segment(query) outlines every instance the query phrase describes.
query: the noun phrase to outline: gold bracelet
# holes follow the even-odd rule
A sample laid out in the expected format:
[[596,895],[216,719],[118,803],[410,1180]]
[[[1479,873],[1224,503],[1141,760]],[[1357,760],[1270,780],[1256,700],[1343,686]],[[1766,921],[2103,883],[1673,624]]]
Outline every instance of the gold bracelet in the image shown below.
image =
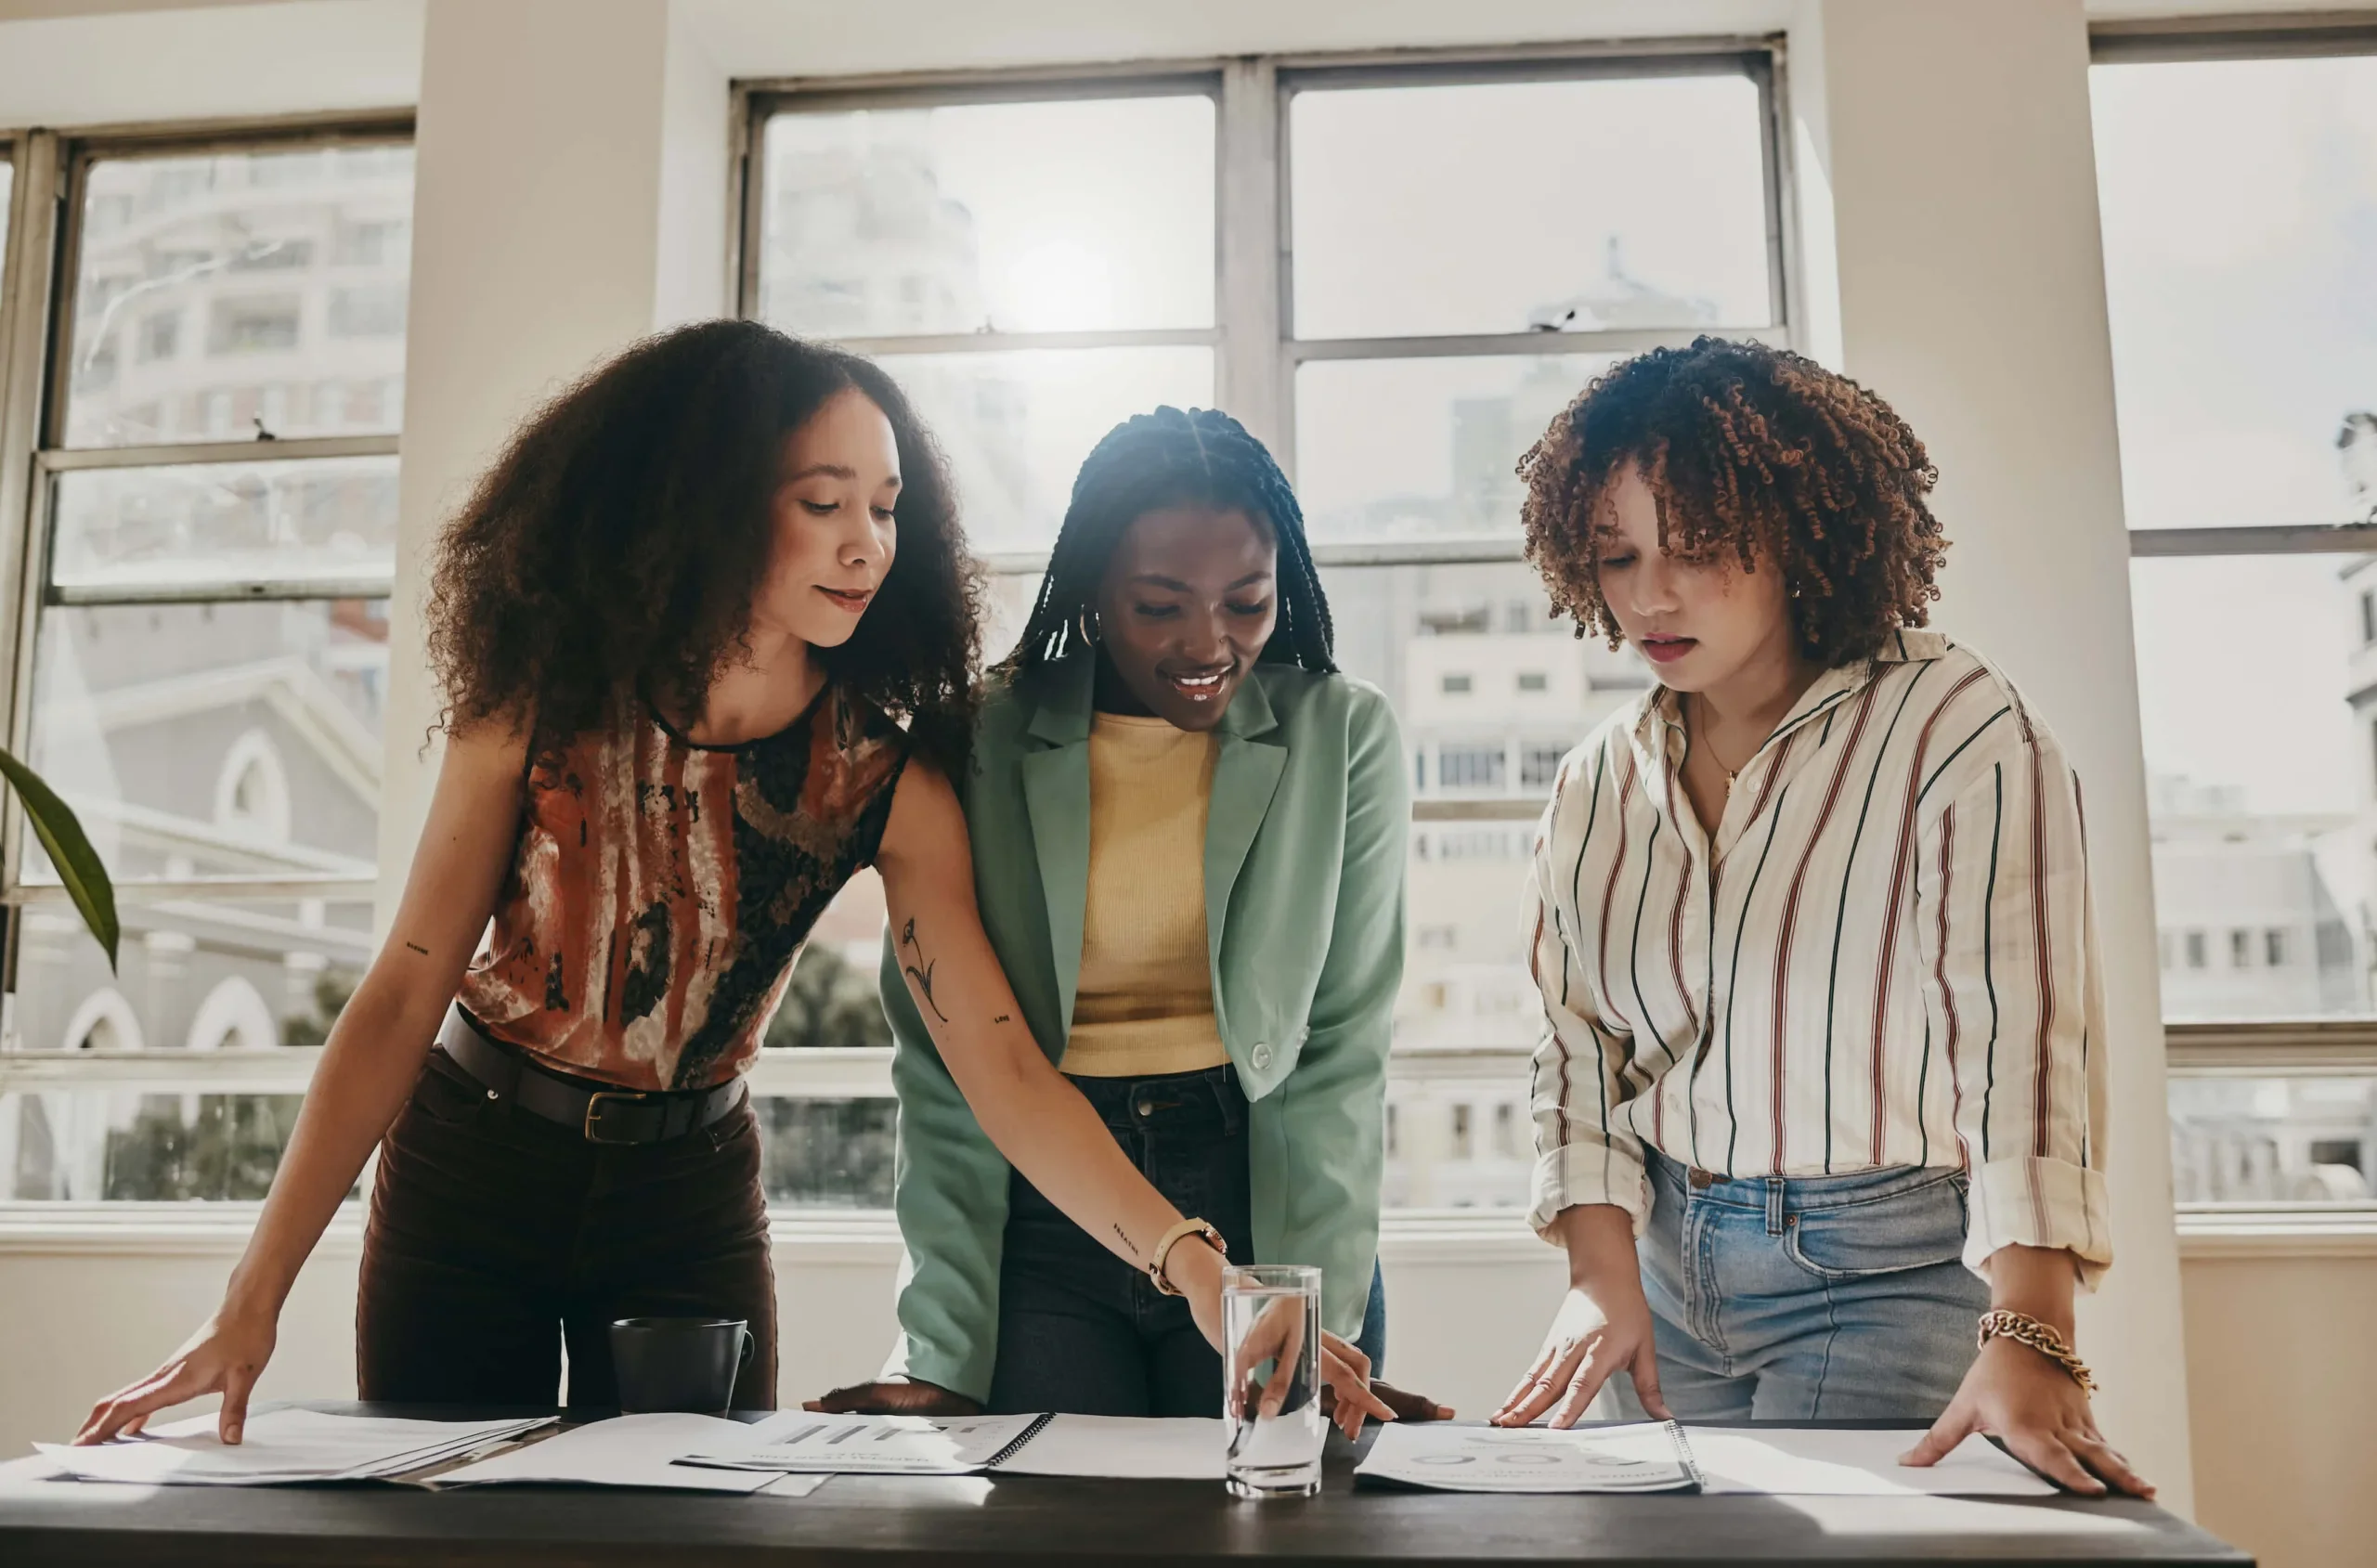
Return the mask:
[[1146,1264],[1146,1271],[1159,1294],[1176,1297],[1183,1293],[1168,1279],[1165,1269],[1169,1254],[1176,1242],[1193,1236],[1209,1245],[1227,1260],[1227,1244],[1219,1232],[1205,1220],[1193,1218],[1178,1222],[1159,1239]]
[[2027,1346],[2058,1365],[2092,1398],[2097,1387],[2088,1369],[2064,1337],[2051,1326],[2023,1313],[1994,1309],[1980,1316],[1977,1345],[1983,1348],[1994,1338],[2006,1338]]

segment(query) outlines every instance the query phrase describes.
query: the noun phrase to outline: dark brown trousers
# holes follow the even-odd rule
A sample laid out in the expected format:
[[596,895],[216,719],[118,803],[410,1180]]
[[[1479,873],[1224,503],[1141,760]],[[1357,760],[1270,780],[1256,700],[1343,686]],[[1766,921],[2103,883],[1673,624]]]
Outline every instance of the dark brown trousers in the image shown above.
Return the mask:
[[409,1102],[382,1145],[365,1239],[357,1302],[357,1382],[362,1398],[387,1401],[549,1406],[555,1403],[566,1342],[570,1406],[617,1406],[607,1328],[615,1318],[643,1315],[705,1315],[748,1319],[756,1343],[734,1392],[737,1409],[776,1406],[775,1305],[756,1120],[747,1102],[711,1126],[656,1145],[594,1146],[575,1132],[496,1101],[441,1052],[433,1051]]

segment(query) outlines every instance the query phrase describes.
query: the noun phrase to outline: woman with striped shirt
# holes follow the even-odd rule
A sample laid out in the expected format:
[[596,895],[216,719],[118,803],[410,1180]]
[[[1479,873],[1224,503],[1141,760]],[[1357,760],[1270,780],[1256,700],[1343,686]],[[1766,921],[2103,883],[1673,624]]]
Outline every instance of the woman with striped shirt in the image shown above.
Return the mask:
[[1931,1463],[1978,1430],[2075,1491],[2152,1491],[2097,1432],[2072,1337],[2072,1297],[2111,1263],[2102,1154],[2102,1034],[2079,782],[2057,742],[2002,674],[1924,624],[1945,540],[1926,499],[1936,477],[1919,441],[1878,397],[1795,354],[1709,338],[1620,364],[1580,395],[1523,461],[1528,547],[1558,606],[1584,627],[1636,648],[1661,681],[1566,758],[1538,837],[1524,919],[1548,1024],[1533,1069],[1539,1151],[1532,1223],[1569,1255],[1572,1287],[1536,1361],[1496,1419],[1571,1423],[1613,1376],[1620,1404],[1694,1419],[1886,1418],[1935,1423],[1908,1462]]

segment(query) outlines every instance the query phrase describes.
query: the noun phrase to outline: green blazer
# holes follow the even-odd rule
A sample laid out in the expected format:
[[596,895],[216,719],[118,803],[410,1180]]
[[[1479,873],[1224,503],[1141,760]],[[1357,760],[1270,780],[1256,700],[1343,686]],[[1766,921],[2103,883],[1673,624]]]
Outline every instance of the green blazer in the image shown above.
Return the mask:
[[[1248,1099],[1253,1261],[1318,1264],[1324,1271],[1324,1324],[1350,1340],[1359,1330],[1375,1264],[1382,1176],[1384,1075],[1404,953],[1403,895],[1409,812],[1402,740],[1390,704],[1374,686],[1348,678],[1265,663],[1249,676],[1222,717],[1208,813],[1205,875],[1213,994],[1218,1029]],[[981,711],[964,798],[981,919],[1030,1028],[1053,1062],[1062,1056],[1075,1001],[1090,851],[1089,746],[1093,660],[1076,656],[1046,669],[1022,688],[994,691]],[[981,1129],[920,1022],[888,939],[879,984],[896,1042],[892,1073],[899,1104],[895,1205],[906,1250],[896,1299],[903,1339],[888,1367],[980,1399],[987,1395],[994,1365],[1009,1166]]]

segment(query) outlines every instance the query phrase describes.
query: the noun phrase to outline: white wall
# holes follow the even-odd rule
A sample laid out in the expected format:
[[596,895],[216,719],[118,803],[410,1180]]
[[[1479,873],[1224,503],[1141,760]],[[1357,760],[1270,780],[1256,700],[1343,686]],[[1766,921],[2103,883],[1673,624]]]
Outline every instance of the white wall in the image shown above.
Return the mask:
[[419,88],[422,0],[309,0],[308,4],[189,5],[160,12],[121,4],[67,4],[55,0],[44,5],[0,5],[0,126],[67,126],[404,107],[414,102]]
[[[406,404],[392,635],[419,640],[426,558],[438,531],[525,414],[611,353],[661,326],[726,311],[725,239],[728,140],[726,76],[667,0],[428,0],[422,56]],[[387,918],[426,809],[436,753],[422,744],[437,712],[423,659],[392,658],[380,831],[383,919]]]

